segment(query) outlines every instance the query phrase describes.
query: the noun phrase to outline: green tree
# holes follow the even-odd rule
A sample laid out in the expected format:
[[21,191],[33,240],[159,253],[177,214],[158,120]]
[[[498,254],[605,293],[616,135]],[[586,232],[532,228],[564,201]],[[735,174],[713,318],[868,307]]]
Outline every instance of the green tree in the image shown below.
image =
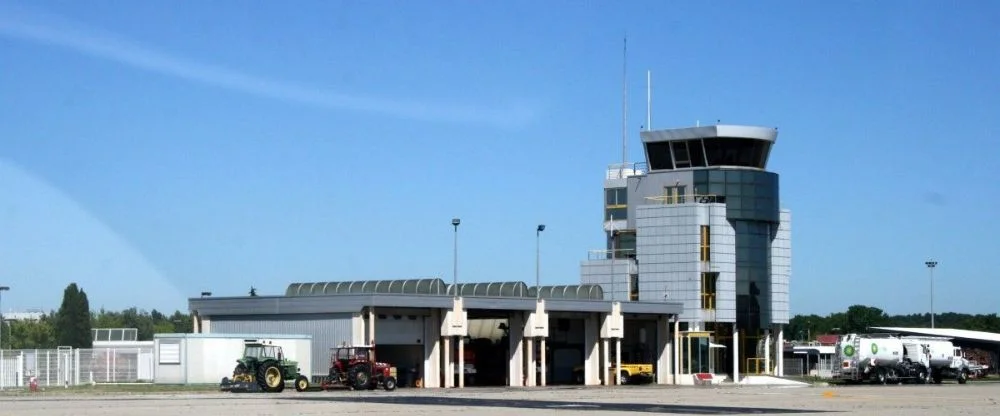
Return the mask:
[[88,299],[86,293],[73,282],[65,288],[61,306],[57,314],[55,325],[56,338],[59,346],[70,346],[76,348],[91,348],[93,341],[91,331],[92,325]]
[[44,316],[38,321],[9,321],[9,332],[5,332],[3,340],[4,342],[4,348],[13,349],[39,349],[56,348],[56,343],[55,332],[52,323],[52,319],[48,316]]
[[880,308],[862,305],[852,305],[847,310],[843,327],[843,332],[847,333],[862,332],[866,332],[870,331],[870,327],[879,326],[884,326],[889,321],[889,317]]

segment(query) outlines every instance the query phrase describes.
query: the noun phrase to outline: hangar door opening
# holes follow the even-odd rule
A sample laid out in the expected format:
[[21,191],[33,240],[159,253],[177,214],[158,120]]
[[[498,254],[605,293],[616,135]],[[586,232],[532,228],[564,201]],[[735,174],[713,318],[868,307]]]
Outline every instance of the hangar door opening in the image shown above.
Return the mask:
[[376,312],[375,333],[375,351],[377,360],[388,363],[397,368],[398,387],[413,387],[416,380],[421,377],[421,373],[423,366],[423,353],[425,316],[412,314],[380,314]]
[[509,312],[498,311],[480,311],[474,310],[469,312],[468,335],[465,340],[463,377],[465,377],[465,386],[504,386],[508,384],[509,368]]
[[[583,384],[585,347],[584,344],[584,318],[575,314],[564,313],[551,315],[549,323],[549,337],[546,344],[547,384],[552,385]],[[536,342],[535,348],[539,348]]]

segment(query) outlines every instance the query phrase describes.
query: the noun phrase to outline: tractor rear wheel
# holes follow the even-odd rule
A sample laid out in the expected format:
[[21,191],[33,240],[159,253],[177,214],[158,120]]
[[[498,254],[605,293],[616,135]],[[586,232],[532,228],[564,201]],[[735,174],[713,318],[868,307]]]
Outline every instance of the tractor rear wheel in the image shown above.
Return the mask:
[[284,380],[280,367],[272,363],[265,363],[259,367],[257,376],[258,380],[258,383],[264,391],[271,392],[281,392],[284,388]]
[[371,383],[371,375],[368,369],[365,365],[357,365],[351,369],[349,380],[349,382],[354,389],[365,389],[369,387]]
[[296,391],[301,392],[306,391],[309,387],[309,382],[308,378],[303,375],[299,375],[296,379],[295,384]]

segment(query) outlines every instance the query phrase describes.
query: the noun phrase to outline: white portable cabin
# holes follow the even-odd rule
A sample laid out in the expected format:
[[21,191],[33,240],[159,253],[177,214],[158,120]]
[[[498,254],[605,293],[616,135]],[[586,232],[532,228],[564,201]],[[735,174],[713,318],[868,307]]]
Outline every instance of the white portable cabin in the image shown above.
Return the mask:
[[312,335],[280,334],[234,334],[192,333],[190,334],[154,334],[155,384],[218,384],[223,377],[231,377],[238,359],[242,357],[245,341],[250,340],[259,341],[282,347],[285,358],[297,361],[301,374],[311,374]]

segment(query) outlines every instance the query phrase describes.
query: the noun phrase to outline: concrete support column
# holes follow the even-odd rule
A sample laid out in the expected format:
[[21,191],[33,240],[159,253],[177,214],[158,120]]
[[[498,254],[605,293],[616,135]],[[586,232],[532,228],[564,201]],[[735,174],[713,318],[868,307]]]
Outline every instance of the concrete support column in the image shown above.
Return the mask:
[[616,369],[614,375],[615,385],[621,385],[621,368],[622,370],[621,361],[621,338],[615,338],[615,360],[616,364],[615,367]]
[[547,385],[546,378],[547,370],[547,366],[546,341],[546,337],[540,338],[540,343],[539,354],[541,363],[540,384],[543,387]]
[[449,388],[453,386],[454,374],[451,357],[451,337],[443,337],[443,378],[443,388]]
[[465,366],[464,355],[464,341],[463,337],[456,337],[456,342],[458,346],[458,351],[457,355],[458,361],[457,371],[458,387],[463,389],[465,385],[464,380],[464,370]]
[[675,314],[673,324],[674,325],[673,338],[673,380],[674,384],[680,384],[680,375],[682,371],[681,364],[681,347],[679,319]]
[[509,330],[509,344],[510,353],[508,367],[508,385],[512,387],[521,387],[524,373],[524,350],[523,345],[524,321],[523,314],[519,312],[510,313],[510,318],[508,322]]
[[367,335],[365,340],[365,344],[370,345],[374,345],[375,339],[375,324],[376,319],[373,308],[368,308],[368,322]]
[[[200,317],[197,313],[193,313],[195,314],[192,314],[192,332],[195,333],[200,333]],[[3,329],[1,328],[0,328],[1,331]]]
[[672,346],[670,330],[670,323],[666,317],[659,317],[656,322],[656,343],[657,347],[656,374],[655,384],[671,384],[673,378],[672,374],[671,355]]
[[740,375],[739,366],[740,362],[739,357],[739,331],[735,323],[733,325],[733,376],[734,382],[738,383],[740,380]]
[[434,308],[426,319],[424,327],[424,354],[422,377],[423,388],[436,388],[441,387],[441,349],[440,341],[441,317],[440,310]]
[[584,385],[596,385],[600,384],[599,374],[601,365],[600,356],[600,346],[598,332],[597,321],[592,314],[584,319]]
[[526,363],[525,376],[526,386],[530,387],[535,386],[536,376],[536,369],[534,353],[534,339],[530,337],[526,339]]
[[784,377],[784,347],[783,326],[778,324],[776,332],[777,336],[775,342],[776,376],[780,377]]
[[764,329],[764,365],[763,374],[768,375],[772,375],[771,366],[771,348],[772,350],[771,334],[769,329]]
[[608,373],[610,369],[609,356],[609,342],[607,338],[602,338],[602,358],[601,379],[603,380],[602,384],[606,386],[611,384],[611,380],[609,380]]

